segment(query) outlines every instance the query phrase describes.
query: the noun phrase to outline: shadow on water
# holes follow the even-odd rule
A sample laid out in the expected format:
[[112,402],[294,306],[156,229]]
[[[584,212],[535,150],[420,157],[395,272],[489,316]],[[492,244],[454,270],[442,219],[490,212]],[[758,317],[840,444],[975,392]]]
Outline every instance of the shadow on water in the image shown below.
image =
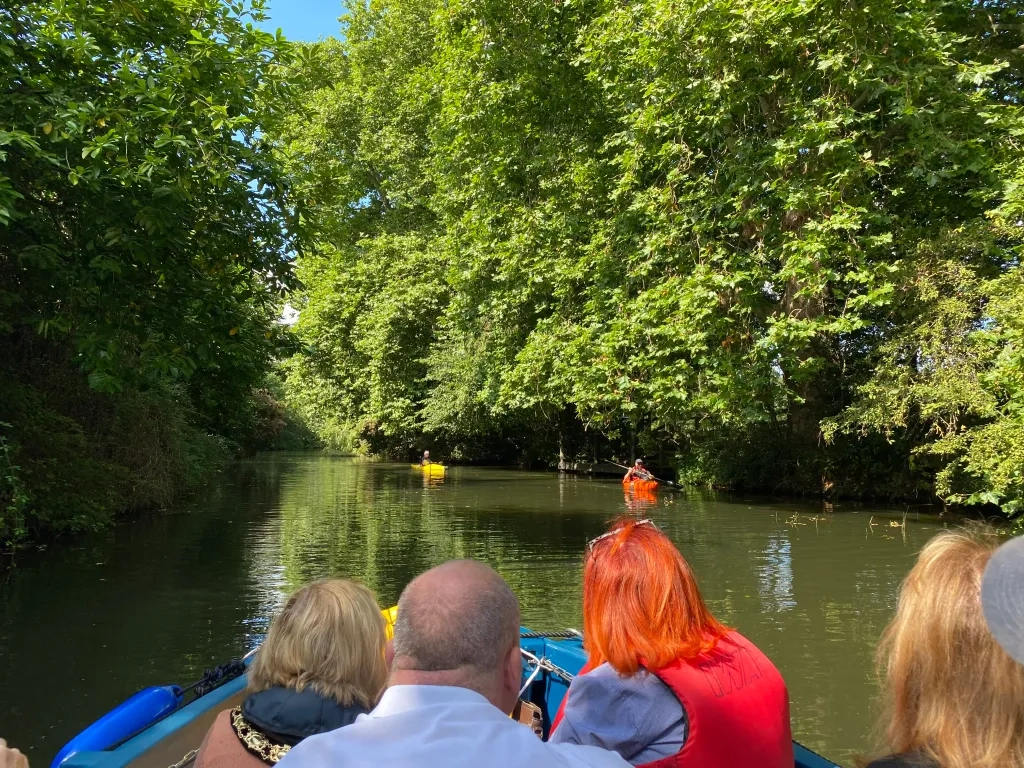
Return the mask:
[[105,534],[20,560],[0,590],[0,735],[26,749],[34,762],[48,761],[68,737],[144,685],[192,681],[205,669],[257,644],[283,595],[305,582],[328,576],[359,578],[375,590],[382,605],[392,604],[411,577],[448,558],[473,557],[493,563],[515,589],[523,606],[524,622],[540,630],[580,626],[581,555],[587,540],[601,533],[607,521],[627,512],[651,517],[671,536],[694,566],[713,612],[757,642],[781,669],[790,687],[795,734],[809,746],[842,762],[868,747],[873,697],[872,652],[915,553],[938,526],[932,518],[912,516],[905,529],[867,525],[871,515],[895,514],[866,508],[823,516],[820,505],[753,502],[674,493],[631,495],[618,482],[486,468],[450,468],[443,478],[427,478],[409,467],[314,454],[272,454],[234,465],[200,498],[175,513],[127,525]]

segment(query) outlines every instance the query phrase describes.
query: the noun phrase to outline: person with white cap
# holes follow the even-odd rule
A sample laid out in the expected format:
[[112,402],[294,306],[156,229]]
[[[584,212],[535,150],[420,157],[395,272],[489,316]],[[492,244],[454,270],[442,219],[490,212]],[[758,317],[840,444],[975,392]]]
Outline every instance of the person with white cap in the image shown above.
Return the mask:
[[623,479],[624,482],[631,482],[635,480],[644,481],[648,481],[653,479],[653,475],[645,468],[642,459],[637,458],[633,466],[628,469],[626,474]]
[[1002,545],[994,554],[986,567],[982,581],[981,596],[984,615],[992,635],[1005,651],[1020,664],[1024,666],[1024,536],[1019,536]]
[[971,530],[943,531],[929,541],[901,587],[896,615],[884,633],[879,650],[880,667],[884,670],[885,713],[881,729],[885,734],[884,751],[890,755],[870,763],[867,768],[1024,768],[1024,663],[1024,541],[1011,542],[998,552],[999,539],[992,530],[979,527]]

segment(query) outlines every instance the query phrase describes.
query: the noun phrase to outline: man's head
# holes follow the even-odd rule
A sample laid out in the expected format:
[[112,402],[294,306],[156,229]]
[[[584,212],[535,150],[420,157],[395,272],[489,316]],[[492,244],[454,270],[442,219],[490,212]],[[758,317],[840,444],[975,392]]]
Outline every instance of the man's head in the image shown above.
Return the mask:
[[423,455],[425,459],[426,458],[429,458],[430,454],[429,450],[425,450]]
[[479,692],[502,711],[510,712],[516,702],[521,672],[519,645],[520,614],[516,596],[502,578],[489,566],[470,560],[445,562],[411,581],[400,596],[394,632],[394,656],[390,684],[444,685],[468,688]]
[[643,461],[639,458],[635,460],[635,465],[638,469],[643,467]]

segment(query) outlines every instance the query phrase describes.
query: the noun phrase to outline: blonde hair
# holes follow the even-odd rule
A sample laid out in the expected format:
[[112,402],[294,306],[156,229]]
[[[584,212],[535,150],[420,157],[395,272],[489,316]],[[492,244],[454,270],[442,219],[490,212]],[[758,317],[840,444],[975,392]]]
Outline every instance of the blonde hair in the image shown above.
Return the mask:
[[882,722],[888,749],[895,754],[921,752],[944,768],[1024,768],[1024,666],[1019,665],[997,644],[986,625],[980,601],[981,581],[984,569],[999,543],[991,530],[980,528],[939,533],[926,545],[901,588],[896,615],[883,634],[878,656],[880,671],[884,669],[886,714]]
[[255,693],[276,686],[302,690],[307,687],[346,706],[357,703],[367,708],[374,706],[386,682],[385,647],[385,621],[371,591],[364,586],[347,580],[332,579],[315,582],[301,588],[290,596],[281,612],[273,620],[266,638],[248,672],[248,688]]

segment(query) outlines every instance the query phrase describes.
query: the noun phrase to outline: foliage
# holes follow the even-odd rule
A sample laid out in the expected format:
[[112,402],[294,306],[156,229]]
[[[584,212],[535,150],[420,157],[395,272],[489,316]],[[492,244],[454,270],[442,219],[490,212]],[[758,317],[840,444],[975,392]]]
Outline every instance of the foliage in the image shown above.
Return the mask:
[[35,340],[31,352],[38,365],[18,378],[7,377],[0,384],[0,420],[6,424],[2,430],[5,471],[0,474],[0,543],[15,547],[43,536],[96,530],[108,524],[123,510],[162,508],[174,501],[183,489],[198,486],[229,454],[224,440],[198,430],[186,396],[179,384],[107,395],[91,389],[76,367],[71,350],[55,351],[43,340]]
[[287,396],[283,379],[277,372],[272,372],[264,378],[263,386],[253,392],[255,403],[252,409],[256,428],[253,438],[253,447],[266,450],[305,450],[321,448],[322,443],[299,412],[287,403]]
[[[1012,39],[1020,8],[1013,2],[776,0],[542,2],[381,0],[350,4],[343,41],[310,46],[302,56],[303,108],[278,136],[316,245],[299,263],[304,284],[297,333],[306,348],[290,365],[289,392],[319,426],[362,437],[367,448],[400,452],[427,444],[459,446],[465,458],[493,455],[511,440],[553,463],[556,445],[582,452],[596,432],[618,452],[667,453],[689,481],[762,489],[904,496],[937,492],[953,500],[1012,497],[1018,463],[1005,391],[1020,369],[1008,308],[1021,231],[1015,172],[1021,160],[1020,53]],[[978,438],[937,437],[927,417],[912,424],[857,419],[869,387],[882,386],[888,358],[925,330],[936,303],[921,292],[926,273],[989,297],[970,306],[977,328],[962,327],[965,344],[986,347],[974,366],[992,376],[987,404],[949,403],[958,413],[972,412]],[[942,252],[955,239],[959,253]]]
[[407,447],[408,436],[416,430],[417,406],[424,396],[425,354],[433,339],[433,324],[445,300],[442,257],[429,245],[434,216],[423,204],[430,188],[423,174],[428,93],[424,93],[418,64],[429,58],[429,14],[420,6],[393,9],[384,28],[373,26],[381,12],[355,3],[348,18],[353,39],[364,36],[349,54],[347,45],[331,41],[307,49],[304,59],[304,106],[275,131],[303,208],[304,225],[318,237],[299,262],[299,277],[307,287],[297,307],[301,312],[295,331],[307,347],[288,372],[293,401],[330,447],[350,450],[361,437],[379,450]]
[[0,64],[8,87],[0,108],[0,223],[5,227],[0,252],[0,326],[9,332],[28,325],[42,334],[71,337],[93,387],[111,393],[149,375],[189,375],[201,367],[228,369],[236,360],[258,357],[269,342],[275,292],[290,285],[290,268],[281,255],[288,250],[286,189],[259,132],[259,113],[279,86],[271,65],[289,54],[286,43],[243,23],[246,16],[261,12],[261,0],[248,11],[213,0],[92,3],[81,0],[66,3],[30,2],[0,9]]
[[998,262],[980,270],[977,262],[1003,255],[1003,251],[982,233],[956,232],[943,239],[932,252],[917,263],[918,274],[907,276],[905,301],[912,320],[881,348],[879,363],[871,378],[859,389],[857,401],[827,427],[831,434],[840,429],[880,432],[890,436],[908,432],[916,436],[916,457],[936,467],[936,491],[951,503],[996,505],[1012,517],[1020,513],[1024,502],[1024,324],[1020,313],[1024,302],[1024,269],[1013,263],[1006,272]]
[[[122,509],[166,501],[170,489],[195,480],[190,457],[212,434],[248,451],[259,437],[256,388],[285,341],[277,319],[282,295],[295,284],[289,254],[299,246],[288,182],[263,133],[289,105],[288,72],[293,46],[253,25],[264,17],[265,0],[136,0],[36,2],[0,6],[0,376],[17,401],[4,404],[8,449],[17,453],[20,483],[0,495],[21,499],[36,533],[95,527]],[[77,377],[107,398],[82,394],[65,408],[63,394],[77,390]],[[114,436],[131,437],[123,446],[95,444]],[[91,417],[93,409],[107,414],[102,424]]]
[[[17,446],[8,440],[4,434],[0,431],[0,453],[2,476],[4,492],[3,496],[5,505],[0,512],[0,530],[5,538],[15,546],[19,545],[27,536],[25,525],[27,507],[30,499],[26,491],[22,477],[22,467],[14,463],[18,450]],[[5,422],[0,422],[0,430],[9,430],[12,426]]]

